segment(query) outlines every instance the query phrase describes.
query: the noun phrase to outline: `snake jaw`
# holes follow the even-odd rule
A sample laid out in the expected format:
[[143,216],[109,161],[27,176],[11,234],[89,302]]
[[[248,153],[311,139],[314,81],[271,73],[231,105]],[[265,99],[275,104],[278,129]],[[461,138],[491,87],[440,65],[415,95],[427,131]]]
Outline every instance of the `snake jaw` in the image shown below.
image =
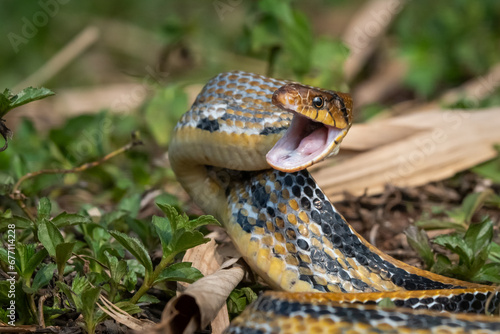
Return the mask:
[[[349,129],[352,122],[352,102],[349,95],[298,84],[291,83],[283,86],[274,92],[272,99],[272,103],[279,108],[291,112],[294,116],[289,128],[283,136],[267,154],[266,159],[268,164],[275,169],[285,172],[293,172],[304,169],[322,160],[327,157],[338,153],[339,145]],[[320,98],[321,105],[314,104],[316,98]]]
[[295,113],[289,128],[284,135],[266,155],[267,162],[275,169],[286,172],[293,172],[304,169],[320,161],[329,156],[338,153],[339,145],[349,129],[341,129],[314,121],[298,113]]

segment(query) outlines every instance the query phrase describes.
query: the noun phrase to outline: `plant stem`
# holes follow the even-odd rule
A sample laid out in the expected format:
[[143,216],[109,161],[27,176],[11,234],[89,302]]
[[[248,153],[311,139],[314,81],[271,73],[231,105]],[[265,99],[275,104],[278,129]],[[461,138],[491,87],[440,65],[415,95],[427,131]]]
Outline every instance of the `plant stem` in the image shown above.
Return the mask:
[[58,169],[42,170],[28,173],[23,176],[17,181],[12,190],[9,196],[16,201],[22,210],[23,210],[30,220],[35,221],[35,217],[26,206],[24,202],[25,197],[20,190],[21,184],[25,181],[40,175],[53,174],[61,174],[78,173],[97,166],[114,157],[124,152],[129,150],[135,146],[143,144],[141,140],[137,138],[137,134],[133,133],[131,142],[120,148],[106,155],[100,159],[92,162],[86,163],[80,166],[69,169]]
[[38,325],[39,321],[38,314],[36,306],[34,299],[34,294],[29,294],[28,297],[29,305],[32,313],[35,318],[35,321]]
[[154,282],[165,268],[172,262],[176,254],[170,254],[162,259],[160,263],[156,267],[154,271],[150,277],[146,274],[143,284],[130,300],[131,303],[136,304],[143,295],[152,287]]

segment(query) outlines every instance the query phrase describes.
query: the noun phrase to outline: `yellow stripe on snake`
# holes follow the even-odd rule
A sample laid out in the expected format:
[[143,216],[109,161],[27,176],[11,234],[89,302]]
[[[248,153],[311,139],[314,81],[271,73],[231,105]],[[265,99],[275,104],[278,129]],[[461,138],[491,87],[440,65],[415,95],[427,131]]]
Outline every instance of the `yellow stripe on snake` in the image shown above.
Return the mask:
[[[455,280],[415,268],[392,258],[371,245],[358,234],[334,208],[305,168],[339,151],[339,145],[352,124],[352,103],[350,95],[243,72],[221,73],[207,83],[189,111],[183,116],[175,128],[169,151],[171,165],[179,181],[201,208],[221,221],[241,254],[251,267],[273,288],[288,292],[266,292],[233,321],[227,333],[390,333],[407,332],[436,333],[487,333],[500,332],[500,319],[483,315],[454,314],[458,312],[482,313],[494,311],[500,301],[500,294],[492,287]],[[384,298],[390,298],[398,309],[379,309],[375,304]]]

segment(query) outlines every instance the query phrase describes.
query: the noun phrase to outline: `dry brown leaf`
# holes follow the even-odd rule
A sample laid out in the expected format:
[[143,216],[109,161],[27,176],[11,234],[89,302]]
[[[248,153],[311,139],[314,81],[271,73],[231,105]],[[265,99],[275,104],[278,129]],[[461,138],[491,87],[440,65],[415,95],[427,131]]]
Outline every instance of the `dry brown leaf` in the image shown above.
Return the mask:
[[385,122],[375,122],[377,123],[354,124],[350,130],[349,134],[345,138],[342,143],[342,149],[357,151],[365,151],[402,140],[422,130],[413,126],[401,125],[390,125]]
[[214,238],[214,233],[210,233],[207,237],[212,239],[206,243],[187,250],[182,260],[184,262],[191,262],[193,267],[197,268],[204,276],[210,275],[219,269],[223,261],[222,257],[217,253],[216,254],[217,245]]
[[[220,268],[224,258],[228,258],[226,248],[227,250],[227,243],[221,247],[215,243],[215,240],[219,240],[226,239],[227,236],[222,229],[218,229],[206,236],[212,239],[209,242],[187,250],[183,258],[182,262],[191,262],[193,267],[197,268],[205,276],[212,274]],[[229,325],[230,322],[226,303],[224,304],[211,323],[212,333],[217,334],[222,333]],[[229,245],[233,246],[233,250],[230,254],[233,256],[238,253],[236,251],[235,253],[233,244],[229,240]],[[189,285],[189,284],[180,282],[178,284],[185,288]]]
[[[401,126],[414,128],[413,134],[356,155],[333,165],[327,161],[312,171],[312,174],[333,202],[344,198],[343,192],[347,191],[354,195],[362,195],[365,191],[370,195],[380,193],[388,183],[401,187],[417,186],[444,179],[496,156],[493,144],[500,142],[500,116],[500,108],[485,109],[466,112],[437,110],[402,116],[367,124],[367,126],[384,127]],[[358,137],[353,141],[370,141],[375,139],[360,132],[352,132]]]
[[[202,278],[189,286],[183,294],[169,301],[163,313],[162,322],[154,328],[154,333],[193,333],[196,329],[205,328],[221,309],[230,293],[242,279],[244,275],[243,267],[233,264],[238,259],[234,259],[227,262],[217,271],[211,275]],[[228,265],[234,265],[227,269]]]

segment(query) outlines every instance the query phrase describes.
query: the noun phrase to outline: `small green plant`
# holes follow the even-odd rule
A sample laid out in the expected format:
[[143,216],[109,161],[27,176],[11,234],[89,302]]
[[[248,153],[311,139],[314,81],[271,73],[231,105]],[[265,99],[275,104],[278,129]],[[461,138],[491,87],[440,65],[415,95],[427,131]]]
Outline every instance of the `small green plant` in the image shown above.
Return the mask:
[[487,217],[478,223],[472,223],[472,218],[474,214],[493,194],[490,189],[483,192],[468,195],[464,200],[461,207],[454,210],[445,211],[449,219],[441,220],[430,220],[420,221],[415,224],[425,229],[433,228],[442,229],[451,228],[455,229],[456,233],[436,236],[431,242],[448,250],[453,255],[447,255],[435,252],[431,247],[426,233],[416,227],[409,228],[406,232],[409,243],[422,258],[427,268],[436,273],[469,281],[500,283],[500,245],[493,241],[493,222]]
[[[188,249],[209,241],[197,228],[210,224],[219,224],[212,216],[202,216],[191,220],[184,214],[179,214],[173,206],[159,201],[156,205],[165,213],[165,217],[153,216],[155,237],[161,241],[163,253],[161,261],[155,266],[149,251],[139,238],[133,237],[116,230],[110,230],[111,226],[119,227],[118,221],[126,217],[122,214],[112,217],[104,215],[97,221],[86,212],[75,214],[62,213],[51,218],[52,203],[46,198],[42,198],[39,203],[36,217],[33,221],[7,212],[3,212],[0,227],[1,232],[13,226],[31,243],[16,243],[15,252],[15,270],[19,277],[17,283],[19,288],[16,295],[18,319],[18,323],[30,323],[43,321],[50,324],[53,319],[72,310],[82,314],[87,332],[93,334],[97,325],[109,316],[97,306],[100,298],[105,297],[117,307],[131,314],[142,311],[136,304],[140,302],[145,304],[159,302],[156,298],[146,294],[150,288],[167,281],[181,281],[191,283],[203,276],[190,263],[180,262],[175,263],[176,256]],[[47,291],[47,287],[51,287],[51,306],[44,306],[42,312],[38,309],[36,299],[40,299]],[[7,273],[9,264],[9,257],[6,249],[0,249],[0,265]],[[84,241],[74,239],[75,232],[85,234]],[[7,322],[6,314],[0,314],[0,319]],[[73,233],[67,233],[69,229],[74,229]],[[45,319],[38,319],[40,313]],[[130,295],[129,291],[135,291],[134,295]]]
[[247,287],[242,288],[234,289],[229,296],[227,303],[228,310],[229,314],[232,318],[238,315],[252,302],[257,299],[257,294],[251,288]]

